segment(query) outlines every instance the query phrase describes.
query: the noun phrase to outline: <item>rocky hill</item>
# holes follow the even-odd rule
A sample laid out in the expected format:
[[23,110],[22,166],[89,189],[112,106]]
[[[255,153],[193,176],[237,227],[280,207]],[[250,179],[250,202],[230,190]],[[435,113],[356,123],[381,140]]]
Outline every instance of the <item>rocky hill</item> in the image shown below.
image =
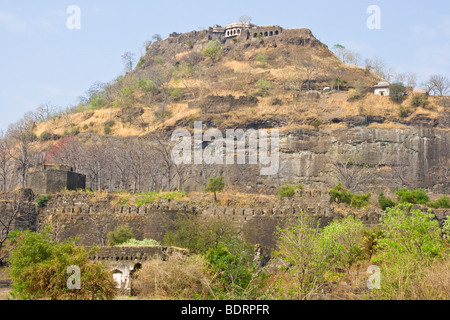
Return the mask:
[[[38,124],[34,131],[37,137],[42,137],[37,148],[47,152],[47,160],[69,163],[88,176],[88,185],[97,189],[99,184],[108,190],[129,189],[181,188],[192,191],[202,188],[207,177],[225,175],[227,183],[240,191],[273,193],[275,188],[284,183],[301,182],[309,187],[328,188],[344,178],[354,179],[347,186],[356,191],[380,192],[406,187],[425,187],[439,193],[448,193],[449,187],[447,172],[450,155],[450,100],[445,97],[427,97],[410,89],[403,102],[394,102],[388,97],[374,96],[372,88],[380,79],[369,70],[345,64],[339,59],[307,29],[287,30],[274,26],[251,30],[234,37],[225,37],[212,29],[181,34],[173,34],[168,38],[151,44],[135,69],[111,83],[91,92],[89,99],[78,106],[75,112]],[[258,165],[229,165],[177,167],[161,164],[169,152],[170,136],[175,129],[184,128],[192,131],[196,121],[203,121],[204,129],[217,128],[223,132],[227,129],[280,129],[280,169],[277,175],[260,176]],[[138,150],[155,147],[160,151],[154,164],[158,168],[157,172],[139,171],[139,178],[128,169],[115,167],[113,158],[132,145],[136,145]],[[98,169],[70,154],[69,149],[103,148],[106,159],[100,160],[100,152],[91,151],[97,155]],[[61,146],[61,137],[76,140],[76,144]]]

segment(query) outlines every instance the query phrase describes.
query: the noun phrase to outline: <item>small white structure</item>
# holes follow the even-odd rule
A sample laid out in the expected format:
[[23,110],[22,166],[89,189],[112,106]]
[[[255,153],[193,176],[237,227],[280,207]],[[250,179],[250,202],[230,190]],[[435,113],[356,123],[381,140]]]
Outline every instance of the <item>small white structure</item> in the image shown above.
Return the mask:
[[388,96],[390,95],[390,91],[389,86],[390,88],[390,83],[386,81],[381,81],[375,86],[374,87],[375,91],[374,92],[375,95],[384,96]]
[[250,29],[257,26],[250,23],[234,23],[226,25],[225,30],[225,37],[227,38],[231,37],[235,37],[239,35],[241,35],[242,31],[246,29]]

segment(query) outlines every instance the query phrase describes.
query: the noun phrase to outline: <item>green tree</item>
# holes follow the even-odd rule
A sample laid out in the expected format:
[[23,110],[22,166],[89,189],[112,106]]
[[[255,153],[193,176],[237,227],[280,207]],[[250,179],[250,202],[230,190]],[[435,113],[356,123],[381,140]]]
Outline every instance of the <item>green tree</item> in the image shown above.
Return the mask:
[[217,247],[211,249],[207,252],[206,257],[210,267],[217,275],[219,285],[214,288],[215,294],[219,299],[234,300],[255,299],[258,295],[258,289],[264,286],[265,275],[261,271],[259,261],[255,261],[255,247],[235,237],[228,242],[220,242]]
[[384,193],[380,193],[378,200],[380,207],[382,210],[386,210],[387,208],[391,208],[395,206],[395,202],[391,199],[385,196]]
[[276,191],[277,195],[281,198],[288,197],[292,197],[295,195],[295,191],[298,190],[303,190],[304,188],[302,184],[300,183],[298,184],[286,184],[279,187]]
[[[8,260],[10,274],[13,280],[11,296],[15,299],[25,300],[29,299],[76,300],[96,300],[113,299],[116,293],[114,280],[104,264],[93,263],[89,260],[87,251],[81,247],[76,247],[74,241],[68,241],[60,244],[53,240],[51,228],[47,228],[41,234],[29,232],[24,233],[18,241],[17,247],[12,251]],[[70,276],[67,272],[68,266],[79,266],[81,290],[68,290],[67,281]]]
[[107,234],[107,241],[109,246],[121,245],[131,239],[134,239],[135,237],[133,229],[128,225],[119,225],[112,231]]
[[344,269],[348,272],[353,264],[363,259],[364,253],[361,246],[363,234],[365,228],[361,220],[352,217],[348,217],[341,220],[333,221],[321,231],[319,243],[327,256],[333,267],[340,269]]
[[206,192],[213,192],[214,194],[214,200],[217,201],[217,192],[222,192],[225,187],[224,179],[223,175],[222,177],[210,178],[208,183],[205,189]]
[[390,93],[389,92],[390,98],[391,100],[397,103],[399,103],[403,102],[406,98],[406,87],[401,83],[394,83],[390,85],[389,89]]
[[277,242],[278,251],[274,252],[274,256],[281,259],[290,265],[289,269],[284,268],[287,278],[279,283],[280,289],[286,296],[286,298],[307,299],[311,294],[319,289],[325,282],[324,275],[328,265],[327,257],[319,244],[320,234],[319,226],[309,217],[305,213],[301,213],[298,217],[285,228],[277,228],[279,236]]
[[203,55],[210,58],[214,64],[215,63],[221,58],[221,57],[223,53],[223,48],[218,40],[212,40],[210,41],[209,41],[205,48],[203,52]]

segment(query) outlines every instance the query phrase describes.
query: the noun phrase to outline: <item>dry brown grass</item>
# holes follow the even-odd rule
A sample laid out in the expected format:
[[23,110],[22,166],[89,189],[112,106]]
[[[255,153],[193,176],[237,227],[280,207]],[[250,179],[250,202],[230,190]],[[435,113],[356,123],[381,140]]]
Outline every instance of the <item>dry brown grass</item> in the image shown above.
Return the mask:
[[212,280],[212,276],[208,273],[205,260],[197,255],[188,257],[180,254],[174,254],[169,257],[167,261],[156,259],[146,262],[136,274],[136,278],[132,284],[133,289],[141,299],[161,300],[178,299],[193,299],[199,297],[206,299],[211,292],[210,284]]

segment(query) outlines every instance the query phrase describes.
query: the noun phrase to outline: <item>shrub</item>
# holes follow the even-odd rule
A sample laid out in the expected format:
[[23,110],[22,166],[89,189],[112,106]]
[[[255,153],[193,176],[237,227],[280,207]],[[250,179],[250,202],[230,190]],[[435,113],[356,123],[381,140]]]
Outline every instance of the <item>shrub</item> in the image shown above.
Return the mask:
[[286,228],[277,228],[278,232],[278,238],[277,243],[278,251],[274,252],[273,256],[286,262],[291,267],[280,269],[285,271],[285,277],[280,279],[276,289],[281,293],[281,299],[305,299],[312,293],[316,291],[325,283],[324,274],[328,267],[327,255],[324,253],[319,244],[320,235],[318,225],[313,222],[312,218],[303,213],[298,216],[296,221],[292,221]]
[[263,97],[268,95],[270,90],[272,89],[272,85],[269,81],[261,79],[257,81],[257,95]]
[[406,87],[401,83],[393,83],[395,84],[391,84],[389,88],[390,92],[390,99],[395,102],[398,103],[399,103],[403,102],[406,98]]
[[384,193],[380,193],[378,200],[379,205],[382,210],[386,210],[387,208],[391,208],[395,206],[395,202],[389,198],[384,195]]
[[131,239],[135,238],[133,229],[128,225],[119,225],[112,231],[107,234],[107,242],[109,246],[112,246],[121,245]]
[[407,188],[403,188],[398,190],[394,193],[397,195],[398,203],[423,204],[425,204],[429,201],[429,197],[423,189],[408,190]]
[[415,108],[419,107],[426,108],[430,103],[429,99],[428,101],[428,96],[424,94],[416,94],[412,97],[410,105]]
[[389,208],[382,215],[380,222],[380,226],[383,231],[383,238],[379,239],[377,247],[377,252],[372,261],[381,264],[382,278],[383,280],[381,288],[375,295],[383,299],[407,299],[413,297],[413,290],[417,283],[421,281],[425,274],[425,270],[442,257],[444,252],[444,248],[438,221],[433,220],[434,214],[423,213],[421,210],[414,210],[412,204],[401,204],[393,208]]
[[312,120],[310,124],[313,126],[317,129],[319,128],[321,124],[322,124],[320,120],[316,119]]
[[51,195],[47,194],[48,195],[43,195],[39,197],[36,201],[36,204],[41,208],[45,207],[46,206],[48,201],[51,197]]
[[248,244],[234,237],[232,240],[225,242],[220,242],[217,247],[210,249],[205,256],[212,271],[215,272],[218,282],[213,288],[214,293],[217,298],[227,300],[252,300],[258,297],[258,290],[264,286],[265,275],[261,271],[258,261],[254,260],[255,247]]
[[255,58],[255,60],[261,64],[261,66],[265,66],[267,64],[268,58],[267,54],[263,53],[259,53]]
[[366,229],[363,231],[363,235],[362,248],[369,260],[370,261],[372,257],[376,254],[377,250],[377,247],[380,239],[383,238],[383,230],[378,226],[372,229]]
[[174,223],[174,227],[166,232],[163,239],[163,244],[165,245],[189,249],[190,252],[199,253],[205,253],[212,248],[216,248],[221,241],[227,242],[231,240],[238,232],[235,225],[230,222],[230,220],[223,216],[213,217],[203,219],[200,217],[187,217],[179,215]]
[[340,269],[345,269],[348,273],[351,267],[351,266],[363,258],[364,253],[361,247],[362,238],[364,230],[364,227],[361,220],[352,217],[348,217],[341,220],[332,222],[324,228],[320,235],[320,246],[327,256],[333,267]]
[[357,195],[348,190],[340,183],[334,187],[330,191],[330,195],[333,202],[344,203],[356,208],[362,208],[367,206],[370,204],[370,200],[371,194]]
[[214,63],[218,61],[221,57],[223,53],[223,48],[218,40],[211,40],[213,41],[209,41],[205,48],[203,52],[204,57],[209,57],[212,61]]
[[212,281],[212,278],[208,271],[205,260],[200,256],[196,255],[188,256],[184,256],[179,253],[176,253],[169,256],[165,262],[160,259],[155,259],[145,262],[140,270],[136,271],[135,278],[132,283],[134,293],[143,299],[153,299],[155,300],[168,299],[197,300],[210,298],[210,292],[209,285]]
[[[108,300],[113,299],[116,293],[114,280],[105,265],[91,262],[88,257],[88,253],[84,248],[75,246],[74,242],[66,242],[59,244],[52,239],[52,231],[48,227],[41,234],[33,233],[25,233],[18,243],[16,248],[12,251],[8,260],[10,272],[13,281],[11,294],[13,298],[22,300],[37,299],[65,300],[69,299],[82,300]],[[81,273],[81,290],[68,290],[67,281],[70,276],[66,273],[69,266],[79,266]]]
[[398,111],[399,117],[404,118],[408,117],[412,112],[413,111],[409,108],[402,106],[399,107],[399,113]]
[[109,135],[111,132],[111,127],[109,126],[104,126],[104,133],[105,135]]
[[437,209],[440,208],[450,208],[450,197],[446,196],[442,196],[442,197],[435,201],[428,204],[429,207]]
[[42,141],[48,141],[52,139],[53,137],[53,136],[50,132],[46,131],[45,131],[41,133],[39,138],[41,142]]
[[288,197],[292,197],[295,195],[295,191],[298,190],[303,190],[304,188],[302,184],[300,183],[298,184],[288,184],[280,186],[276,191],[277,195],[281,198]]
[[214,200],[217,201],[217,192],[222,192],[225,187],[224,178],[225,177],[219,177],[215,178],[210,178],[208,183],[204,190],[207,192],[213,192],[214,194]]

